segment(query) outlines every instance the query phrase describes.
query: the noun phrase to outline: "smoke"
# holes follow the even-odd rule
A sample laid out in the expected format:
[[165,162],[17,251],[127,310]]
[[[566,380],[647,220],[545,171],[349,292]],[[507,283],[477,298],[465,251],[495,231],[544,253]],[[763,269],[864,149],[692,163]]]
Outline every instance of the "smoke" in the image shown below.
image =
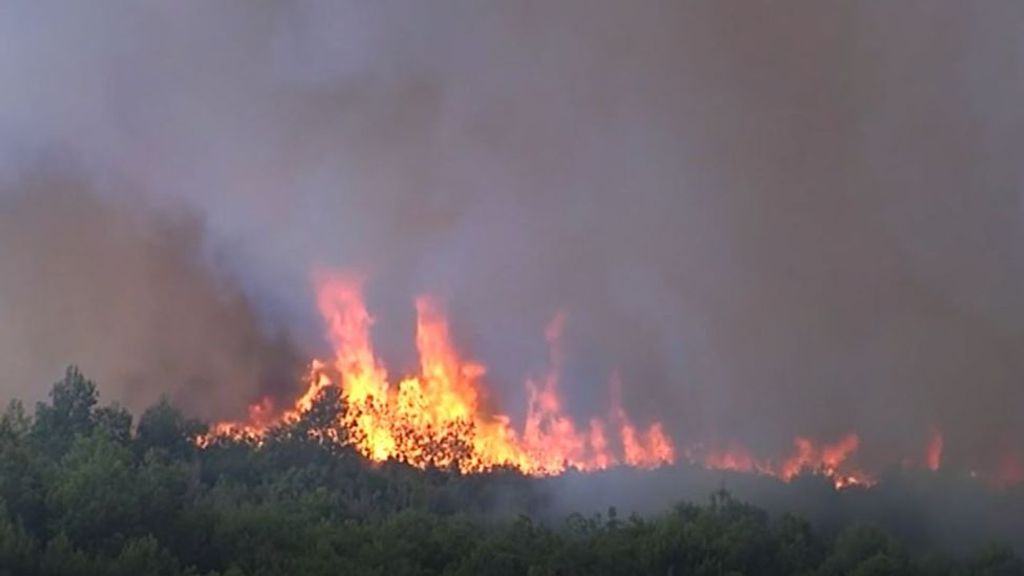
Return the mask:
[[[520,381],[544,369],[543,327],[559,310],[566,313],[567,392],[583,416],[605,409],[609,374],[620,372],[629,411],[661,420],[680,441],[741,441],[762,454],[784,453],[797,433],[834,441],[849,430],[861,433],[861,458],[872,464],[922,454],[931,428],[944,431],[946,463],[984,469],[1008,452],[1021,456],[1024,361],[1024,244],[1021,207],[1024,79],[1023,7],[1017,2],[753,2],[565,2],[230,3],[161,5],[6,3],[0,14],[0,122],[0,167],[13,174],[40,150],[71,149],[99,188],[123,181],[98,210],[102,229],[136,197],[159,208],[183,202],[200,214],[207,234],[184,254],[216,249],[220,271],[240,282],[236,301],[256,303],[221,328],[206,271],[187,284],[203,305],[175,307],[169,327],[147,319],[147,310],[167,305],[162,284],[123,272],[143,304],[120,307],[125,340],[97,319],[54,350],[73,360],[91,349],[97,365],[122,365],[139,340],[185,350],[177,359],[212,358],[209,393],[245,404],[258,389],[259,363],[229,350],[260,339],[262,316],[281,319],[298,348],[311,354],[323,344],[308,285],[312,267],[336,267],[364,274],[380,350],[396,368],[414,364],[412,295],[429,291],[448,307],[459,348],[490,366],[490,377],[511,412],[523,403]],[[23,282],[6,307],[32,311],[0,326],[5,362],[33,383],[53,369],[27,359],[35,348],[26,326],[60,327],[65,284]],[[5,201],[1,271],[49,267],[57,246],[80,242],[59,226],[43,235]],[[89,270],[97,262],[118,265],[120,245],[110,241],[73,265],[94,296],[75,305],[80,310],[122,285]],[[121,369],[96,375],[116,398],[142,394]],[[168,377],[166,386],[179,390],[186,371]],[[165,253],[154,248],[133,253],[142,260]]]
[[869,490],[836,491],[828,479],[811,475],[801,476],[789,483],[759,476],[681,466],[651,471],[620,469],[585,475],[569,475],[538,481],[539,485],[558,495],[542,513],[551,521],[560,522],[570,513],[603,514],[614,505],[620,513],[656,514],[683,500],[703,502],[714,492],[724,489],[739,500],[753,502],[774,514],[795,514],[810,521],[824,534],[833,535],[852,525],[870,525],[880,529],[919,553],[971,554],[994,542],[1005,543],[1024,551],[1024,493],[1019,488],[996,493],[963,475],[944,471],[937,474],[914,471],[897,471]]
[[263,393],[294,394],[303,367],[287,340],[258,316],[230,279],[209,269],[202,252],[204,234],[201,221],[187,211],[155,212],[136,201],[124,199],[114,202],[95,193],[90,182],[68,166],[60,170],[52,159],[43,173],[28,172],[0,196],[0,326],[0,363],[3,367],[3,395],[38,401],[67,364],[74,362],[102,384],[101,394],[140,411],[164,395],[191,413],[208,417],[244,412],[245,399]]

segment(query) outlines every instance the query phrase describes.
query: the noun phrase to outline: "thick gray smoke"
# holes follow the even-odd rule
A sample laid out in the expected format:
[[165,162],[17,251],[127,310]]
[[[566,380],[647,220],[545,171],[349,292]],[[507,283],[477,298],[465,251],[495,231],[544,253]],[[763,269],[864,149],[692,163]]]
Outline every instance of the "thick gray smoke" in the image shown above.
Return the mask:
[[[566,392],[582,415],[604,410],[609,373],[622,373],[626,405],[642,420],[660,418],[679,442],[739,440],[761,453],[783,453],[796,433],[829,439],[858,430],[867,462],[919,456],[932,426],[946,433],[946,462],[992,467],[996,452],[1021,452],[1024,364],[1024,161],[1024,4],[1013,0],[901,2],[627,2],[569,0],[558,2],[86,3],[8,2],[0,9],[0,160],[12,198],[33,186],[17,175],[42,152],[71,153],[89,173],[105,208],[65,193],[61,202],[86,204],[105,230],[135,198],[159,208],[184,203],[200,214],[209,231],[198,251],[224,255],[216,264],[264,318],[222,310],[191,263],[183,276],[197,305],[178,304],[169,327],[151,319],[164,305],[160,266],[125,266],[120,281],[87,278],[120,262],[121,241],[136,247],[131,224],[114,239],[84,244],[55,222],[47,235],[28,223],[53,217],[30,200],[3,200],[1,281],[18,289],[0,291],[0,310],[17,320],[0,324],[4,372],[41,388],[54,375],[53,360],[26,353],[72,302],[79,310],[125,284],[134,292],[113,309],[131,329],[109,332],[108,306],[96,305],[61,341],[60,353],[101,367],[106,393],[133,399],[133,374],[159,369],[125,352],[153,338],[206,378],[220,398],[260,389],[244,350],[265,320],[282,321],[298,346],[311,354],[323,345],[308,282],[315,265],[364,273],[382,355],[399,370],[414,363],[411,295],[432,292],[449,310],[459,346],[485,363],[510,412],[523,402],[519,382],[544,368],[543,325],[560,309],[568,313]],[[58,251],[94,293],[80,300],[45,272]],[[179,256],[173,232],[167,248],[126,248],[138,257]],[[183,389],[191,369],[168,373],[167,390]],[[211,327],[219,313],[232,315],[222,338]]]
[[264,394],[296,393],[303,366],[283,335],[275,335],[272,326],[265,325],[242,294],[202,260],[202,224],[186,211],[154,213],[136,200],[121,198],[116,203],[97,194],[89,180],[53,159],[46,162],[46,173],[28,172],[18,179],[15,189],[0,194],[0,348],[4,377],[3,393],[25,399],[38,399],[67,363],[78,363],[103,384],[102,394],[140,410],[164,395],[190,412],[207,417],[244,414],[245,400]]

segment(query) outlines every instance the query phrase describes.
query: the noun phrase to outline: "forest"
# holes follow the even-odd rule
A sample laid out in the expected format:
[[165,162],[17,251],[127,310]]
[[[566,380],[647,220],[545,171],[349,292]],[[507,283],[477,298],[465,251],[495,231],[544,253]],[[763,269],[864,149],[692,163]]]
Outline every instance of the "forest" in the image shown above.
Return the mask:
[[397,463],[370,463],[347,445],[337,417],[341,400],[326,390],[311,411],[261,440],[221,438],[200,448],[206,424],[186,417],[165,399],[135,417],[121,406],[100,404],[96,385],[74,367],[31,412],[13,400],[0,418],[0,575],[171,575],[244,576],[344,574],[387,575],[859,575],[1024,575],[1024,563],[1011,546],[994,541],[965,553],[952,553],[939,546],[908,542],[882,527],[858,521],[827,527],[787,512],[769,511],[742,501],[723,488],[710,491],[701,502],[682,502],[655,513],[636,514],[610,507],[599,513],[558,513],[544,482],[506,470],[466,476],[450,470],[419,470]]

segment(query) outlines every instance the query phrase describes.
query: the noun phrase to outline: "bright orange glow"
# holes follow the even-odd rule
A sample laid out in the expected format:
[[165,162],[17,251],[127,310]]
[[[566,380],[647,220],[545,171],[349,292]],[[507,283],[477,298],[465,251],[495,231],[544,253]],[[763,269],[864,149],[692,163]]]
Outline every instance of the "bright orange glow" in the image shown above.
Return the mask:
[[[565,318],[558,314],[545,331],[550,350],[549,369],[542,379],[525,382],[529,402],[523,430],[514,428],[509,417],[486,404],[482,380],[487,371],[482,365],[462,359],[453,345],[445,316],[428,297],[417,298],[416,344],[420,360],[419,374],[400,379],[395,386],[375,353],[370,338],[371,316],[367,312],[357,283],[338,275],[322,275],[317,282],[318,308],[326,321],[335,359],[313,364],[309,387],[293,408],[284,411],[277,421],[292,421],[310,409],[321,389],[339,385],[345,399],[342,421],[353,446],[367,458],[377,461],[392,459],[416,466],[455,469],[468,474],[508,466],[533,475],[558,474],[570,468],[588,472],[621,464],[639,467],[654,467],[675,461],[674,445],[659,422],[642,429],[638,428],[620,404],[617,391],[607,420],[595,418],[582,428],[565,412],[558,379],[563,361],[560,341]],[[267,416],[273,408],[269,403],[251,411],[248,424],[227,423],[215,425],[213,435],[251,436],[259,438],[275,421]]]
[[944,447],[942,433],[933,429],[929,441],[927,448],[926,461],[927,468],[932,471],[936,471],[941,467],[943,448]]
[[[734,441],[710,447],[700,444],[685,445],[679,453],[661,421],[638,425],[622,404],[622,380],[616,373],[611,376],[608,413],[579,424],[568,412],[559,385],[565,362],[562,340],[566,317],[558,313],[545,330],[549,354],[546,372],[523,383],[527,402],[522,426],[516,426],[487,395],[485,366],[462,358],[453,343],[446,318],[439,306],[426,296],[415,299],[417,317],[415,339],[419,357],[418,373],[394,379],[375,352],[370,335],[373,319],[365,307],[359,282],[337,274],[321,274],[315,279],[318,309],[323,316],[334,357],[312,361],[303,394],[289,407],[276,406],[272,398],[265,396],[250,406],[246,421],[215,423],[209,434],[196,441],[206,447],[218,437],[246,438],[260,443],[274,426],[299,421],[326,389],[336,390],[341,401],[338,428],[356,450],[372,461],[396,460],[421,468],[434,467],[472,474],[506,466],[531,475],[553,475],[569,470],[594,471],[619,466],[651,468],[676,462],[677,458],[709,469],[766,475],[788,482],[804,473],[827,477],[837,489],[874,484],[873,477],[855,464],[861,441],[858,435],[850,432],[831,443],[796,436],[789,454],[781,458],[761,458]],[[936,471],[943,463],[943,435],[933,429],[922,459],[904,460]],[[994,475],[1002,485],[1024,481],[1024,468],[1018,459],[1006,458]]]
[[796,454],[784,462],[781,469],[781,477],[788,480],[803,471],[819,472],[832,479],[838,488],[854,485],[870,484],[871,480],[866,474],[858,470],[849,468],[847,461],[859,449],[859,437],[852,433],[842,437],[838,442],[817,447],[812,440],[800,436],[795,440]]
[[852,465],[850,460],[859,447],[859,437],[852,433],[844,436],[835,443],[820,445],[805,437],[797,437],[794,441],[792,454],[777,464],[768,459],[760,460],[755,458],[742,446],[732,445],[725,449],[708,451],[701,457],[693,458],[709,469],[753,473],[776,477],[787,482],[802,473],[822,475],[830,479],[837,489],[870,485],[874,482],[868,474]]
[[732,445],[728,449],[714,450],[708,453],[703,460],[703,464],[706,468],[714,470],[726,470],[738,472],[752,473],[754,472],[770,474],[770,469],[756,460],[744,447],[736,445]]

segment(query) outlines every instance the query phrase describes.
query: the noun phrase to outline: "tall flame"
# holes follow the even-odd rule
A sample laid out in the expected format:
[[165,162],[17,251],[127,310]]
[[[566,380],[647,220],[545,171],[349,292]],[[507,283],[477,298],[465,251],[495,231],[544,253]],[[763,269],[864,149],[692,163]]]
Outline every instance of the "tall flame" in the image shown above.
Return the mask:
[[[615,396],[608,419],[593,418],[587,428],[580,428],[564,411],[557,378],[562,364],[560,340],[565,317],[559,314],[547,329],[551,366],[541,382],[526,381],[529,402],[524,429],[516,430],[507,416],[484,405],[481,380],[487,371],[482,365],[462,360],[452,343],[446,318],[428,297],[417,298],[416,344],[420,360],[419,374],[400,379],[395,387],[374,351],[370,337],[371,318],[364,305],[357,283],[336,275],[323,275],[318,285],[318,303],[336,356],[331,364],[347,401],[343,418],[355,448],[374,461],[394,459],[420,467],[456,468],[463,472],[476,472],[509,466],[530,474],[555,474],[570,468],[587,471],[621,464],[648,468],[674,461],[674,446],[658,422],[638,431]],[[315,381],[318,389],[332,384],[321,369]],[[621,453],[616,452],[607,430],[615,430]]]
[[[610,405],[605,417],[594,417],[581,426],[566,412],[559,381],[565,362],[561,343],[566,318],[558,313],[544,331],[549,350],[548,367],[543,376],[525,381],[527,404],[524,422],[520,429],[486,397],[484,365],[462,359],[453,344],[446,318],[437,305],[427,297],[416,298],[416,345],[420,359],[418,374],[395,380],[375,353],[370,335],[373,319],[364,305],[359,282],[337,274],[321,274],[317,279],[317,303],[325,322],[334,358],[312,362],[306,390],[292,406],[279,410],[268,396],[250,406],[247,421],[215,423],[210,434],[198,440],[203,446],[222,436],[262,439],[274,425],[295,421],[313,408],[316,400],[326,389],[338,389],[342,400],[340,420],[348,443],[373,461],[398,460],[420,468],[437,467],[468,473],[507,467],[532,475],[554,475],[568,470],[593,471],[618,466],[650,468],[676,462],[677,449],[660,421],[639,428],[621,404],[621,378],[613,373],[610,384]],[[821,443],[800,435],[793,440],[791,454],[781,459],[759,458],[734,441],[712,449],[697,443],[681,449],[682,459],[707,468],[773,476],[787,482],[805,472],[826,477],[838,488],[874,484],[873,478],[854,464],[861,438],[850,432],[831,443]],[[932,431],[921,464],[934,472],[942,465],[943,437],[937,429]],[[1024,468],[1016,458],[1002,462],[998,477],[1009,484],[1024,480]]]

